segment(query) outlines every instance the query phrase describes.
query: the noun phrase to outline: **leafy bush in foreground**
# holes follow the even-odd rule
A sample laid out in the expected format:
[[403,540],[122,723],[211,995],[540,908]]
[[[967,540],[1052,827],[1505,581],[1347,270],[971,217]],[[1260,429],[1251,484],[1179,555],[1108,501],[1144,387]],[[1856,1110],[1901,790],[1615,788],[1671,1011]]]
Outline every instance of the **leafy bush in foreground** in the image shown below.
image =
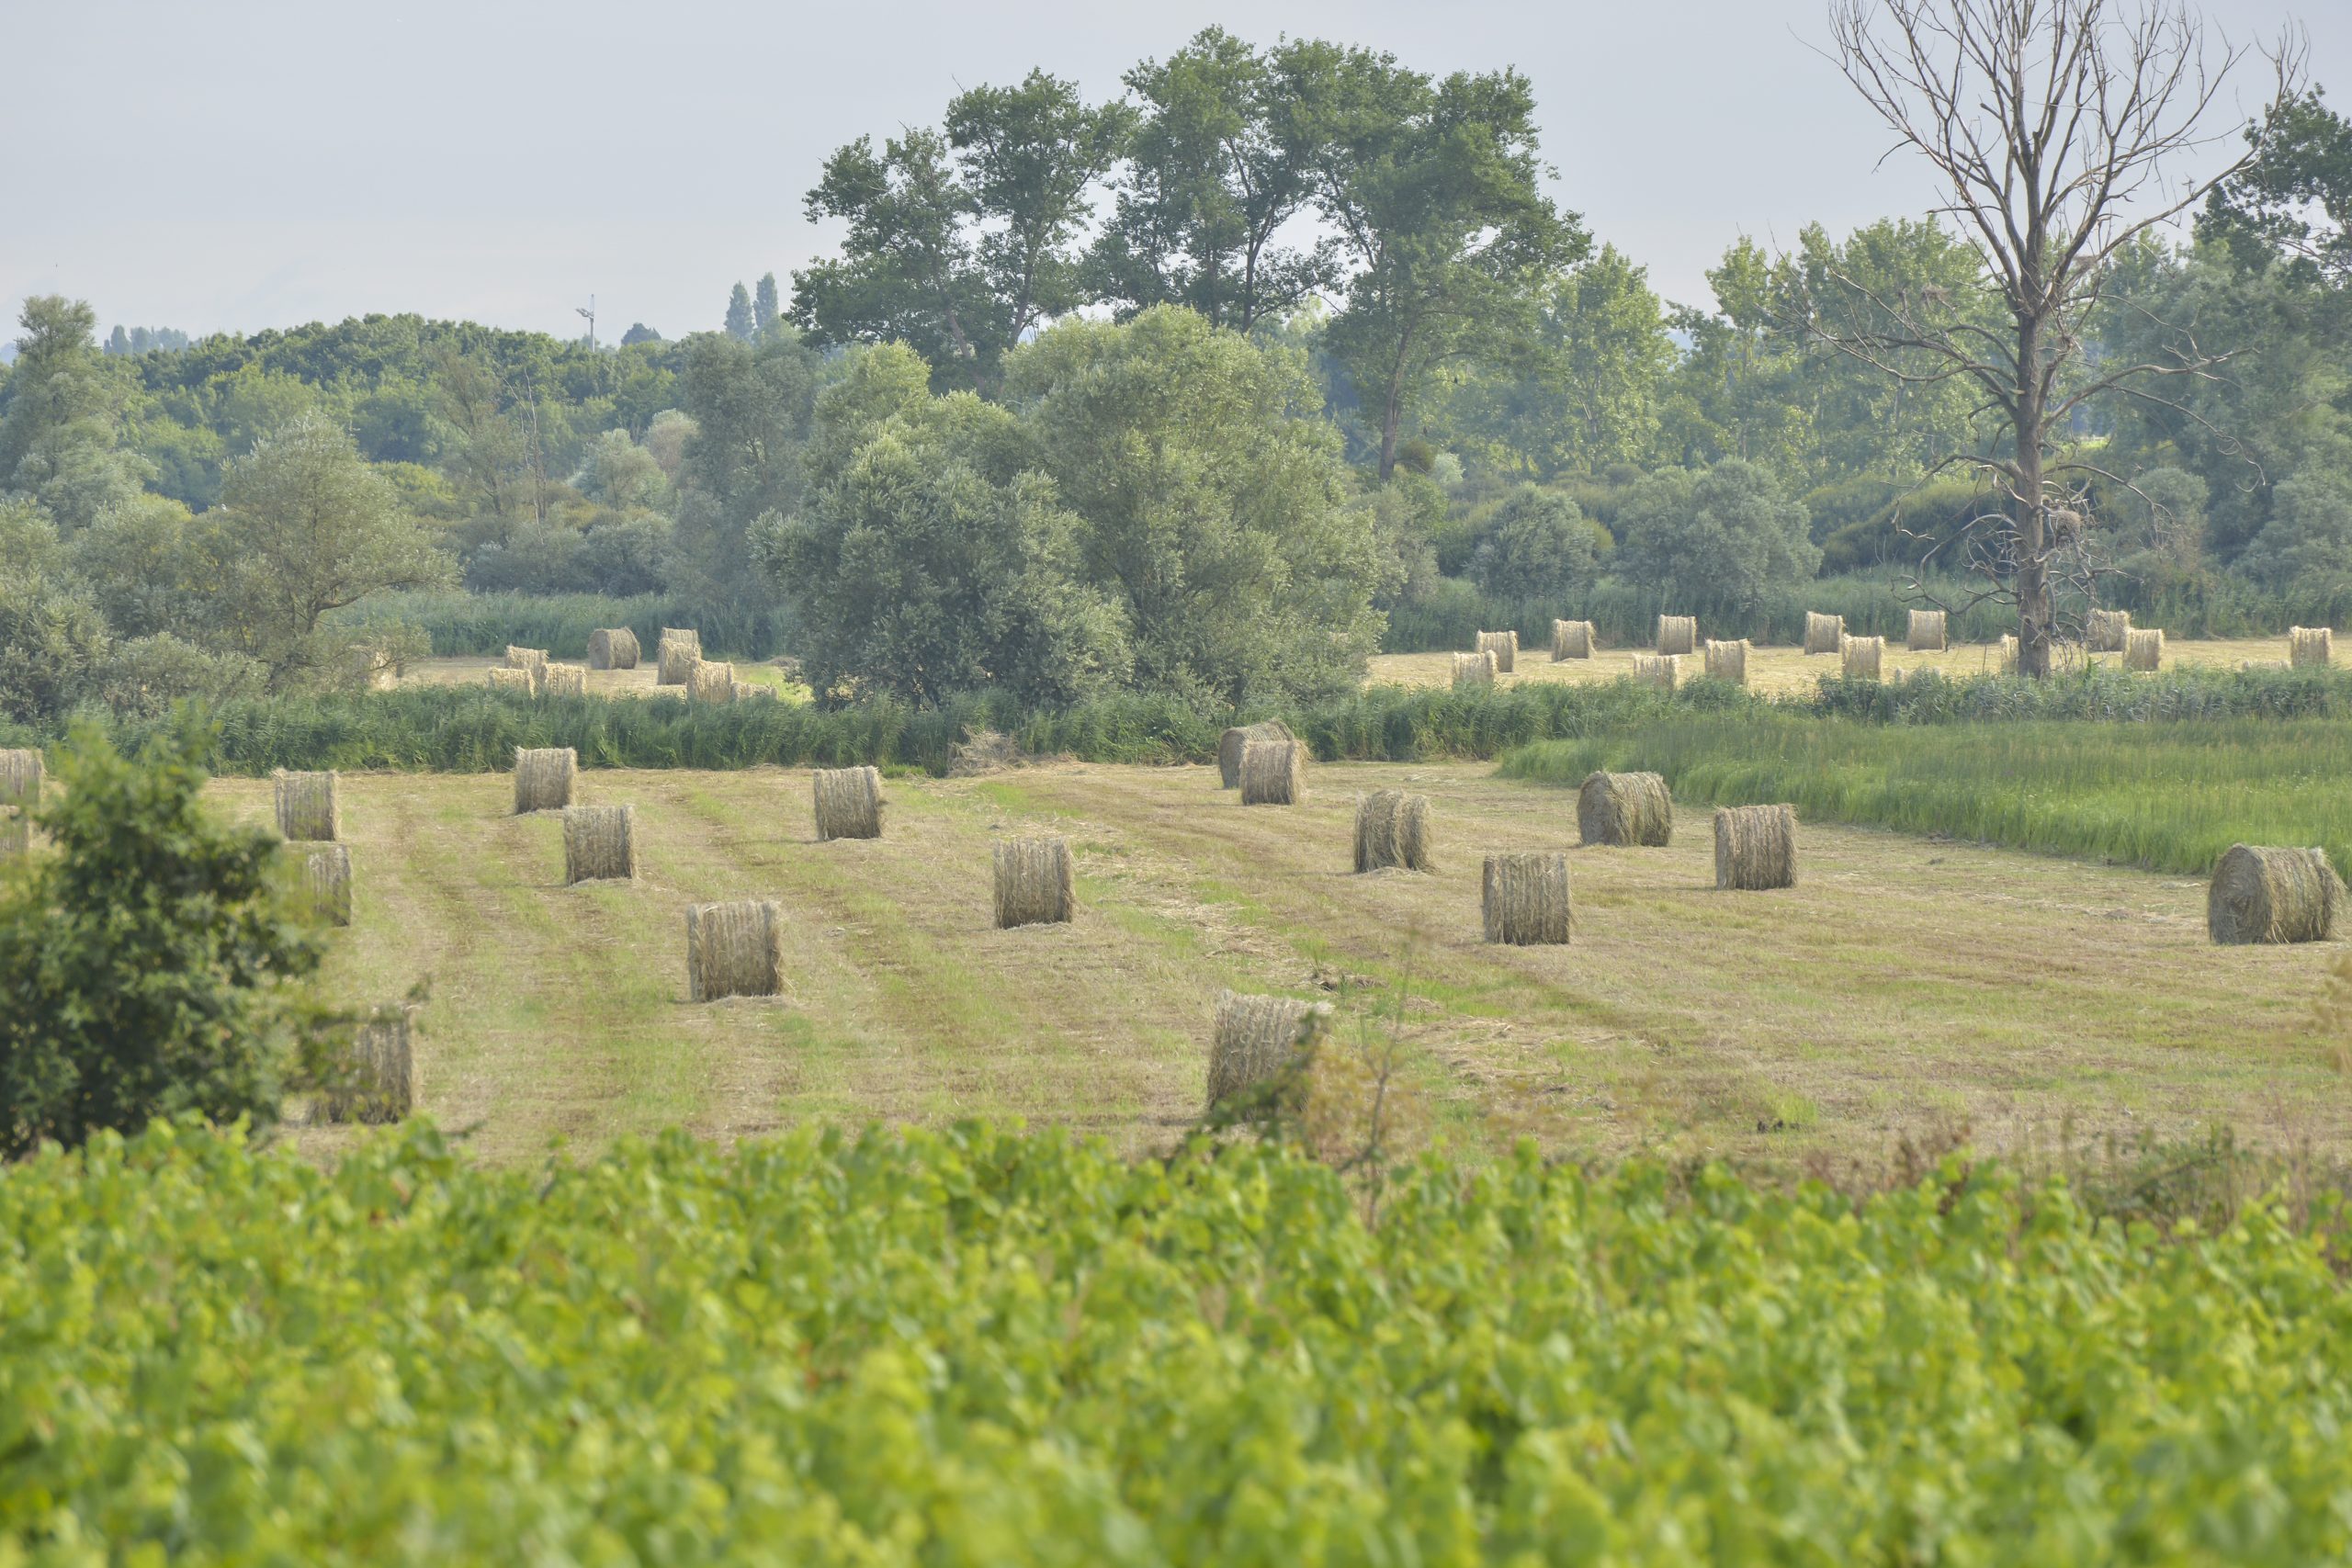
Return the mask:
[[2087,1217],[2066,1190],[1960,1166],[1856,1206],[1824,1189],[1765,1191],[1708,1170],[1681,1189],[1651,1164],[1595,1176],[1521,1157],[1474,1174],[1430,1163],[1407,1178],[1371,1229],[1329,1170],[1257,1145],[1135,1166],[1055,1134],[805,1133],[724,1150],[678,1135],[533,1171],[471,1168],[423,1126],[360,1145],[331,1171],[225,1134],[163,1128],[0,1172],[0,1561],[517,1561],[816,1563],[2325,1562],[2352,1553],[2352,1304],[2315,1243],[2260,1204],[2221,1231],[2176,1240]]

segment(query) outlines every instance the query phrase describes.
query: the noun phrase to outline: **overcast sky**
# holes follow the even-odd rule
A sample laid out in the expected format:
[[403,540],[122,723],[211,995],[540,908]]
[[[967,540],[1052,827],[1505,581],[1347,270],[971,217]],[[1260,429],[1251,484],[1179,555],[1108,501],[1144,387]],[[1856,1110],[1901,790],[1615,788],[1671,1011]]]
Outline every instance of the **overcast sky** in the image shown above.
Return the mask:
[[[773,269],[782,280],[831,241],[802,220],[801,200],[829,150],[858,134],[933,120],[958,86],[1013,81],[1036,64],[1107,97],[1134,61],[1169,53],[1211,22],[1263,43],[1285,32],[1379,47],[1428,72],[1516,65],[1532,78],[1559,199],[1642,264],[1670,299],[1709,303],[1703,273],[1739,233],[1785,243],[1813,219],[1838,230],[1928,203],[1921,171],[1902,154],[1877,167],[1886,139],[1825,58],[1825,0],[1586,0],[1464,6],[1413,0],[994,4],[967,0],[763,6],[720,0],[434,0],[414,4],[0,0],[0,41],[11,62],[0,96],[0,300],[54,291],[91,299],[103,323],[249,331],[375,311],[411,310],[572,334],[592,292],[606,340],[639,320],[671,336],[719,325],[729,284]],[[2268,39],[2291,15],[2310,31],[2313,75],[2351,104],[2352,5],[2211,0],[2206,14],[2237,39]],[[2233,107],[2258,96],[2264,80],[2256,61]]]

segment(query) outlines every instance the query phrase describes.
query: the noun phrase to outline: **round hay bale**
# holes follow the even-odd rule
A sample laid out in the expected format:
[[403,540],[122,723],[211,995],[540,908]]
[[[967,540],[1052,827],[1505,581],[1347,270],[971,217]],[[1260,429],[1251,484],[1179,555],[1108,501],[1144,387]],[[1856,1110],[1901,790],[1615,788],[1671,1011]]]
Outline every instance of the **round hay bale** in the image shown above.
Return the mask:
[[0,749],[0,853],[23,853],[30,845],[30,817],[39,805],[45,774],[43,754],[37,749]]
[[695,663],[702,660],[698,630],[684,628],[664,628],[661,634],[656,651],[657,685],[685,685]]
[[1697,652],[1698,639],[1695,617],[1660,615],[1657,618],[1656,652],[1662,655],[1686,655]]
[[566,885],[602,880],[633,881],[639,873],[633,807],[624,806],[565,807],[562,817]]
[[2005,674],[2014,674],[2018,671],[2019,641],[2016,634],[2004,634],[1998,642],[1996,657],[1999,672]]
[[279,769],[273,775],[275,813],[280,837],[290,841],[334,841],[339,840],[338,773],[332,772],[290,772]]
[[2126,631],[2123,663],[2127,671],[2147,672],[2160,670],[2164,650],[2164,631],[2154,628],[2131,628]]
[[1453,655],[1452,671],[1452,686],[1456,690],[1492,687],[1496,682],[1498,666],[1494,653],[1489,649],[1472,653],[1456,653]]
[[1590,659],[1596,651],[1597,640],[1594,625],[1591,621],[1554,619],[1552,656],[1555,662],[1576,659]]
[[304,906],[322,922],[337,927],[349,927],[352,917],[352,865],[349,849],[345,844],[305,841],[299,846],[302,855],[300,885]]
[[1074,919],[1076,907],[1074,861],[1067,840],[1058,836],[1030,836],[1000,842],[992,850],[994,924],[1001,930],[1036,924],[1065,923]]
[[1909,611],[1906,641],[1906,651],[1943,651],[1948,648],[1947,630],[1947,613],[1942,610],[1914,610]]
[[1653,655],[1637,653],[1633,656],[1634,679],[1637,684],[1651,686],[1670,694],[1676,689],[1679,679],[1679,657],[1673,655]]
[[1573,922],[1567,856],[1562,852],[1501,853],[1485,857],[1482,879],[1484,933],[1487,942],[1517,945],[1562,944],[1570,942]]
[[586,670],[585,666],[551,662],[545,667],[543,680],[543,694],[551,697],[584,697],[586,694]]
[[1848,637],[1841,646],[1842,674],[1849,679],[1879,680],[1881,676],[1884,641],[1883,637]]
[[2086,628],[2086,649],[2092,653],[2124,652],[2131,619],[2129,611],[2091,609],[2088,614]]
[[834,770],[817,770],[813,776],[814,818],[820,841],[842,839],[876,840],[882,833],[881,813],[884,803],[878,770],[870,765]]
[[1279,721],[1264,721],[1250,726],[1227,728],[1221,737],[1218,760],[1222,788],[1238,788],[1242,753],[1250,739],[1288,740],[1296,739],[1287,727]]
[[735,682],[731,663],[697,660],[689,670],[686,684],[687,701],[695,704],[726,704],[733,701]]
[[689,906],[685,911],[689,1001],[701,1004],[730,997],[773,997],[783,992],[782,913],[777,902],[764,900],[743,900]]
[[1745,686],[1749,642],[1744,639],[1708,639],[1704,645],[1704,673],[1710,678]]
[[1239,994],[1227,990],[1217,998],[1208,1069],[1207,1103],[1212,1108],[1261,1084],[1281,1087],[1284,1077],[1305,1068],[1330,1026],[1333,1011],[1329,1004],[1277,997]]
[[590,634],[587,647],[588,667],[596,670],[628,670],[637,668],[640,655],[639,643],[633,630],[627,627],[596,629]]
[[2345,893],[2345,886],[2322,849],[2262,847],[2235,844],[2219,859],[2209,891],[2208,920],[2210,939],[2216,944],[2279,943],[2322,941],[2331,939]]
[[2328,667],[2332,662],[2332,628],[2293,626],[2290,634],[2290,665],[2296,668],[2312,667]]
[[1424,872],[1432,870],[1432,841],[1428,798],[1396,790],[1380,790],[1360,800],[1355,824],[1354,866],[1357,874],[1388,868]]
[[546,810],[560,810],[571,806],[577,770],[576,751],[572,748],[517,749],[515,753],[514,813],[524,814]]
[[1476,651],[1493,654],[1497,672],[1514,672],[1519,634],[1514,630],[1494,632],[1481,631],[1476,634]]
[[1844,615],[1807,612],[1805,619],[1803,651],[1806,655],[1838,653],[1845,633]]
[[1577,796],[1577,818],[1581,841],[1588,846],[1666,846],[1670,842],[1673,824],[1672,800],[1666,781],[1657,773],[1593,773],[1583,781]]
[[1781,804],[1719,808],[1714,815],[1716,886],[1720,889],[1759,890],[1794,886],[1795,813],[1792,805]]
[[419,1007],[413,1002],[379,1007],[355,1032],[349,1050],[336,1065],[320,1104],[326,1122],[379,1123],[401,1120],[411,1114],[421,1098],[421,1073],[413,1041]]
[[538,684],[534,672],[526,669],[502,668],[492,668],[487,673],[487,682],[492,690],[512,692],[527,697],[537,695]]
[[1304,798],[1307,748],[1298,740],[1254,739],[1244,746],[1240,773],[1240,795],[1243,806],[1297,806]]

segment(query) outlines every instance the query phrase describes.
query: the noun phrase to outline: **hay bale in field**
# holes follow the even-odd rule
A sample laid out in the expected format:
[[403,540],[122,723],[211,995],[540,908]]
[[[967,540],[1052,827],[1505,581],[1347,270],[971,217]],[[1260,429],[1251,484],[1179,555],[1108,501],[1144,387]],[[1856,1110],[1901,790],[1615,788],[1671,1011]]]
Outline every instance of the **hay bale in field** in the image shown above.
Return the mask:
[[305,842],[300,847],[303,857],[301,875],[302,897],[307,907],[322,920],[335,927],[348,927],[352,918],[352,864],[348,847],[340,843]]
[[28,848],[30,840],[30,816],[39,805],[44,776],[44,755],[36,749],[0,749],[0,853],[21,853]]
[[1296,738],[1281,721],[1264,721],[1251,726],[1227,728],[1221,737],[1219,748],[1219,766],[1222,788],[1236,788],[1239,787],[1241,759],[1245,747],[1251,739],[1289,740]]
[[327,1122],[377,1123],[400,1120],[411,1114],[421,1097],[421,1077],[413,1039],[418,1005],[406,1003],[379,1008],[356,1030],[348,1055],[338,1065],[335,1076],[320,1103]]
[[1679,657],[1675,655],[1655,655],[1636,653],[1633,655],[1634,679],[1637,684],[1652,686],[1668,694],[1675,690],[1679,680]]
[[1947,615],[1943,610],[1914,610],[1909,611],[1906,647],[1907,651],[1944,651],[1948,649]]
[[1802,650],[1806,655],[1838,653],[1845,633],[1844,615],[1807,612]]
[[2123,663],[2126,670],[2135,671],[2154,671],[2160,669],[2164,649],[2164,631],[2154,628],[2132,628],[2126,631]]
[[2236,667],[2239,672],[2274,671],[2290,670],[2293,667],[2290,660],[2240,660]]
[[1036,924],[1065,923],[1074,919],[1076,906],[1074,860],[1067,840],[1058,836],[1030,836],[1000,842],[992,850],[994,924],[1001,930]]
[[740,681],[732,682],[730,700],[737,703],[748,702],[763,696],[774,697],[775,689],[757,683]]
[[634,831],[634,807],[625,806],[566,807],[562,814],[566,885],[599,880],[635,880],[638,874],[637,841]]
[[1482,881],[1484,933],[1487,942],[1517,945],[1561,944],[1570,942],[1573,924],[1567,855],[1559,852],[1498,853],[1485,858]]
[[526,669],[502,668],[492,668],[487,673],[487,682],[492,690],[513,692],[526,696],[537,695],[538,684],[534,672]]
[[559,810],[571,807],[577,770],[576,751],[572,748],[517,749],[515,754],[514,814],[525,814],[545,810]]
[[882,834],[881,814],[884,803],[878,771],[870,765],[834,770],[817,770],[813,776],[814,815],[819,840],[876,839]]
[[1249,742],[1243,749],[1240,774],[1240,795],[1243,806],[1271,805],[1294,807],[1304,799],[1307,748],[1298,740],[1259,739]]
[[2003,634],[1997,646],[1997,661],[1999,673],[2014,674],[2018,671],[2019,643],[2017,634]]
[[2326,667],[2332,663],[2332,628],[2293,626],[2290,634],[2290,663],[2291,667]]
[[1592,658],[1596,650],[1597,637],[1592,621],[1555,619],[1553,623],[1552,658],[1555,661]]
[[1211,1108],[1248,1089],[1276,1080],[1295,1066],[1304,1067],[1329,1027],[1334,1011],[1329,1003],[1238,993],[1224,991],[1216,1003],[1208,1072],[1207,1102]]
[[2088,614],[2086,628],[2086,650],[2092,653],[2124,652],[2131,619],[2129,611],[2091,609]]
[[587,646],[588,667],[596,670],[628,670],[637,668],[640,655],[639,643],[633,630],[627,627],[596,629],[590,634]]
[[1514,672],[1519,634],[1514,630],[1496,632],[1481,631],[1476,634],[1476,651],[1488,653],[1494,657],[1497,672]]
[[1453,655],[1452,671],[1452,686],[1456,690],[1492,687],[1496,682],[1498,665],[1495,655],[1488,649],[1474,653],[1456,653]]
[[1881,676],[1884,640],[1882,636],[1846,637],[1841,646],[1841,673],[1848,679],[1879,680]]
[[338,774],[334,772],[292,772],[278,770],[273,774],[275,814],[280,837],[290,841],[334,841],[339,840]]
[[548,655],[546,649],[530,649],[509,645],[505,651],[504,668],[514,670],[544,671],[548,661]]
[[732,997],[772,997],[783,992],[782,912],[777,902],[764,900],[744,900],[688,906],[685,915],[689,1000],[697,1004]]
[[1355,824],[1355,871],[1360,874],[1380,869],[1394,868],[1425,872],[1432,869],[1432,841],[1428,798],[1396,790],[1382,790],[1360,800]]
[[585,666],[560,663],[550,663],[545,667],[543,681],[543,694],[551,697],[584,697],[586,694],[586,670]]
[[1710,678],[1745,685],[1749,641],[1743,639],[1708,639],[1704,645],[1704,673]]
[[1577,818],[1581,841],[1588,846],[1604,845],[1659,847],[1670,843],[1673,822],[1671,796],[1664,778],[1656,773],[1592,773],[1581,783],[1577,801]]
[[2219,859],[2209,891],[2208,919],[2210,940],[2216,944],[2279,943],[2330,940],[2345,897],[2345,886],[2322,849],[2262,847],[2235,844]]
[[686,685],[694,666],[702,660],[698,630],[684,628],[664,628],[661,634],[656,651],[657,685]]
[[725,704],[734,701],[734,682],[732,663],[701,660],[697,660],[689,671],[686,684],[686,695],[689,702],[695,704]]
[[1656,652],[1662,655],[1687,655],[1697,651],[1697,633],[1695,617],[1660,615],[1657,618]]
[[1781,804],[1718,808],[1714,817],[1716,885],[1719,889],[1760,890],[1794,886],[1795,813],[1792,805]]

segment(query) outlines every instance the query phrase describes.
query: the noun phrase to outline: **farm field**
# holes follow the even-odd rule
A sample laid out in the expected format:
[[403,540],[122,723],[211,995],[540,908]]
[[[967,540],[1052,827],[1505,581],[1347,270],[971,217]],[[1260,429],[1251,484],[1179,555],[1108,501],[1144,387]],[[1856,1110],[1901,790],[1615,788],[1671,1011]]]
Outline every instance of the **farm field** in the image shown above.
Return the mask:
[[[1645,644],[1637,648],[1604,648],[1591,659],[1552,661],[1548,647],[1521,649],[1515,672],[1498,677],[1499,684],[1540,681],[1579,682],[1606,681],[1632,675],[1632,654],[1651,651]],[[1810,692],[1820,676],[1838,674],[1840,661],[1836,655],[1805,656],[1798,645],[1757,646],[1750,648],[1747,669],[1749,690],[1763,694]],[[1956,644],[1942,652],[1908,652],[1890,637],[1883,655],[1883,676],[1930,670],[1956,679],[1998,671],[1997,648],[1984,644]],[[2234,670],[2241,661],[2285,660],[2290,653],[2287,637],[2166,641],[2165,664],[2199,664]],[[1422,687],[1450,684],[1451,651],[1378,655],[1371,660],[1367,683]],[[1686,680],[1703,672],[1703,658],[1696,654],[1685,657],[1681,668]],[[2120,653],[2086,656],[2092,665],[2120,664]]]
[[[507,775],[345,774],[343,817],[356,867],[356,926],[338,936],[327,979],[342,1000],[389,1000],[428,975],[424,1107],[493,1162],[534,1157],[558,1134],[587,1146],[673,1124],[729,1138],[812,1117],[943,1122],[976,1115],[1069,1124],[1135,1153],[1173,1143],[1201,1110],[1211,1008],[1221,987],[1334,997],[1345,1037],[1402,1003],[1409,1086],[1454,1147],[1487,1153],[1524,1134],[1552,1152],[1719,1154],[1766,1163],[1881,1151],[1894,1137],[1965,1126],[1989,1148],[2120,1134],[2192,1134],[2217,1122],[2266,1142],[2352,1148],[2335,1050],[2311,1041],[2306,1021],[2343,946],[2213,949],[2204,940],[2202,882],[1858,829],[1804,828],[1799,886],[1764,895],[1715,893],[1707,815],[1686,810],[1668,850],[1583,849],[1571,857],[1579,930],[1567,948],[1496,949],[1479,941],[1479,855],[1576,843],[1573,793],[1496,777],[1486,764],[1320,766],[1301,808],[1241,807],[1209,769],[1051,765],[969,779],[893,779],[882,840],[816,843],[805,771],[583,773],[579,801],[638,807],[644,873],[639,884],[563,888],[559,819],[513,817]],[[682,911],[690,901],[761,896],[784,903],[788,998],[687,1005]],[[1077,924],[996,932],[988,920],[990,840],[1035,829],[1069,833],[1080,858]],[[1349,874],[1354,798],[1380,786],[1427,793],[1437,813],[1437,873]],[[267,817],[267,781],[217,779],[209,789],[235,817]],[[324,1128],[300,1134],[316,1148],[350,1135]]]
[[[491,656],[435,657],[411,664],[399,684],[445,686],[482,685],[490,670],[504,666],[504,658]],[[589,694],[610,696],[649,696],[660,694],[684,697],[683,686],[658,687],[654,661],[648,656],[635,668],[625,670],[586,670],[585,681]],[[789,679],[783,669],[772,662],[738,661],[733,665],[737,681],[771,686],[781,695],[806,699],[807,690]]]

